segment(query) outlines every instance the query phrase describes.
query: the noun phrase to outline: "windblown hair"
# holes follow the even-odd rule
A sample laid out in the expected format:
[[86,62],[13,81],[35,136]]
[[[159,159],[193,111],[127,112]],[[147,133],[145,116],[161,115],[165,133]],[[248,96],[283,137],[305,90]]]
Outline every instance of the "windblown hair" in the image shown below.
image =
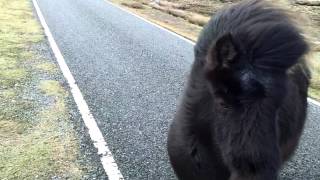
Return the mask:
[[297,60],[308,51],[308,46],[295,24],[284,10],[276,7],[261,0],[255,0],[251,1],[244,1],[236,5],[218,13],[210,21],[203,31],[198,40],[198,42],[195,48],[196,56],[199,55],[199,59],[207,55],[208,50],[210,50],[210,45],[215,44],[216,41],[223,36],[227,34],[231,34],[236,45],[239,51],[249,56],[254,60],[253,64],[260,66],[266,66],[278,68],[287,68],[297,63]]
[[309,84],[310,74],[303,57],[308,51],[309,47],[299,29],[284,10],[261,0],[250,0],[241,2],[217,13],[209,22],[202,32],[195,47],[195,59],[184,95],[174,120],[170,127],[168,141],[168,150],[171,163],[179,179],[188,180],[276,180],[282,163],[292,155],[298,144],[306,118],[307,100],[307,92]]

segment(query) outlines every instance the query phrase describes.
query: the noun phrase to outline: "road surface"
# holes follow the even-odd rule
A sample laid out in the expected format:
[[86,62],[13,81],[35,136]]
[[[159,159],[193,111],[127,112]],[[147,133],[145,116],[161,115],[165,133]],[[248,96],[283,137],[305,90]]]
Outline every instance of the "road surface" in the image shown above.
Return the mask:
[[[74,77],[112,152],[121,172],[126,179],[139,180],[164,180],[175,179],[167,158],[166,147],[166,138],[169,124],[173,116],[178,97],[182,90],[184,82],[193,61],[193,45],[187,41],[142,20],[102,0],[38,0],[41,11]],[[282,173],[282,180],[294,179],[315,180],[320,180],[320,107],[310,103],[308,121],[304,135],[296,157],[286,166]]]

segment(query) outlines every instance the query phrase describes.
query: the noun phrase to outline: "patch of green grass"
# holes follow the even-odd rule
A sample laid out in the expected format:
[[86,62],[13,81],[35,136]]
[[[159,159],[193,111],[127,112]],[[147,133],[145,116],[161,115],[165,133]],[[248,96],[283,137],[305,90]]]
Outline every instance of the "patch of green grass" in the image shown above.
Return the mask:
[[5,100],[12,99],[17,96],[16,95],[16,94],[14,89],[8,89],[0,91],[0,98],[4,100],[7,99]]
[[46,81],[41,81],[40,84],[39,89],[40,87],[41,91],[47,95],[52,96],[60,97],[64,97],[66,96],[66,92],[63,88],[58,81],[52,80],[44,80]]
[[320,52],[316,52],[310,57],[310,61],[309,65],[311,69],[312,75],[311,84],[310,88],[309,93],[310,96],[315,99],[320,100]]
[[6,59],[2,57],[0,57],[0,70],[14,68],[17,66],[17,63],[15,59],[13,58],[8,58]]
[[[50,159],[53,153],[49,143],[37,141],[32,144],[27,144],[19,143],[19,146],[11,147],[13,146],[7,146],[2,148],[2,152],[7,155],[2,157],[1,156],[0,160],[3,164],[0,165],[0,170],[2,177],[6,177],[6,179],[19,179],[23,177],[23,179],[49,179],[48,176],[53,176],[56,169],[56,167],[53,168],[50,162],[54,160]],[[41,167],[40,171],[37,170]],[[36,141],[36,139],[32,141]]]
[[[5,100],[4,98],[0,103],[0,121],[5,120],[13,120],[19,122],[28,122],[33,118],[29,116],[30,112],[33,110],[35,105],[31,102],[26,100],[17,99],[16,97],[14,98]],[[1,141],[1,136],[0,139]]]
[[19,67],[19,62],[27,57],[28,53],[25,49],[29,43],[38,42],[43,39],[43,36],[40,27],[34,19],[30,10],[30,3],[26,1],[16,0],[8,1],[4,0],[0,0],[0,55],[1,53],[0,62],[0,85],[2,88],[6,88],[14,86],[15,84],[25,80],[29,73],[23,69]]
[[0,136],[3,137],[8,138],[12,138],[12,137],[17,135],[18,134],[22,134],[26,128],[25,124],[20,122],[13,121],[7,120],[1,120],[0,123]]
[[45,63],[41,63],[36,66],[36,67],[38,70],[50,73],[56,73],[58,70],[55,64],[47,62],[43,62]]
[[0,86],[3,87],[11,87],[20,82],[26,79],[28,74],[25,69],[19,68],[11,68],[13,69],[7,68],[9,69],[2,70],[0,73]]
[[[68,121],[69,117],[64,99],[67,93],[59,83],[59,82],[51,80],[44,81],[41,81],[39,88],[44,95],[55,100],[50,106],[41,111],[33,118],[37,120],[37,124],[33,122],[33,126],[31,126],[25,122],[17,121],[12,114],[8,116],[14,119],[0,120],[0,137],[1,141],[0,150],[0,174],[8,179],[49,179],[55,176],[65,179],[69,178],[76,179],[81,179],[82,173],[81,169],[76,162],[76,158],[78,154],[76,147],[78,147],[77,141],[70,121]],[[11,96],[12,92],[7,91],[6,95]],[[22,111],[22,108],[16,105],[14,107]],[[11,109],[13,114],[17,109]]]
[[[50,123],[50,121],[43,121],[42,124],[37,127],[33,128],[31,133],[13,136],[14,138],[9,138],[4,142],[4,146],[0,148],[2,153],[6,155],[0,157],[1,164],[0,165],[0,169],[1,177],[6,177],[6,179],[31,179],[29,180],[38,179],[50,179],[55,176],[65,179],[70,178],[79,179],[82,177],[78,167],[71,161],[75,161],[74,156],[68,156],[66,149],[65,145],[71,147],[75,144],[70,145],[65,143],[63,145],[58,133],[59,132],[49,132],[57,129],[55,123]],[[16,124],[12,124],[7,129],[12,128],[18,130]],[[66,139],[67,143],[71,140]],[[43,123],[47,123],[44,126]]]
[[[82,172],[76,158],[78,155],[78,144],[69,116],[67,107],[64,100],[68,94],[57,81],[49,80],[45,80],[38,82],[37,78],[31,78],[35,73],[30,72],[49,73],[53,73],[57,71],[56,66],[37,56],[29,49],[30,45],[37,43],[43,40],[43,33],[38,23],[33,17],[30,0],[0,0],[0,175],[1,179],[31,179],[52,179],[53,177],[61,179],[81,179]],[[36,100],[30,100],[23,98],[30,94],[24,94],[30,90],[26,82],[39,83],[39,90],[31,89],[36,96],[49,103],[44,107],[40,107]],[[25,61],[30,60],[30,64]]]
[[311,97],[319,101],[320,101],[320,90],[318,89],[316,89],[312,87],[309,88],[309,93],[310,97]]

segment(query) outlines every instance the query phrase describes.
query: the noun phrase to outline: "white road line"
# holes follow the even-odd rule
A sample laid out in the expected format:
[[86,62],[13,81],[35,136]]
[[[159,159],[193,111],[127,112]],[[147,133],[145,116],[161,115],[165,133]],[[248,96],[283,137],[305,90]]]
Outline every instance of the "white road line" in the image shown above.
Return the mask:
[[90,137],[94,145],[97,149],[100,156],[100,160],[107,175],[109,180],[122,180],[124,179],[113,157],[111,152],[108,147],[106,142],[93,116],[90,111],[88,106],[79,88],[76,83],[74,78],[69,69],[53,37],[40,9],[36,0],[32,0],[38,16],[42,26],[43,26],[44,30],[56,59],[65,78],[66,78],[71,90],[71,92],[81,114],[83,120],[85,124],[88,129]]
[[163,30],[179,38],[180,39],[181,39],[193,45],[195,45],[195,42],[192,41],[178,34],[163,27],[146,19],[131,12],[108,0],[103,0],[107,3],[123,11],[127,12],[127,13],[136,17],[146,22]]
[[[192,41],[178,34],[163,27],[148,20],[131,12],[126,9],[123,8],[116,4],[111,2],[112,1],[107,0],[103,0],[106,2],[111,5],[136,17],[154,26],[158,27],[158,28],[163,30],[185,41],[190,44],[195,45],[195,42]],[[320,102],[313,99],[312,98],[308,98],[308,102],[320,107]]]
[[320,107],[320,102],[315,100],[311,98],[308,98],[308,102]]

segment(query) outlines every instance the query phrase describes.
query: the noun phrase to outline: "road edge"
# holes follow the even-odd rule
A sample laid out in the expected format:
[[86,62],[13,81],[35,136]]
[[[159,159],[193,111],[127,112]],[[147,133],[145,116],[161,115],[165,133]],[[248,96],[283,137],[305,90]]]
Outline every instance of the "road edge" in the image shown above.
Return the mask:
[[320,107],[320,102],[316,100],[309,97],[308,98],[308,102]]
[[77,105],[77,107],[88,130],[90,137],[100,156],[100,160],[102,164],[106,174],[109,180],[122,180],[124,179],[122,175],[104,138],[91,112],[90,111],[88,106],[80,90],[76,83],[74,78],[69,68],[66,63],[60,50],[54,39],[37,2],[37,0],[32,0],[33,5],[36,11],[38,17],[40,21],[41,25],[44,30],[45,34],[56,60],[57,61],[62,72],[67,81],[71,91],[71,93]]
[[195,45],[195,42],[192,41],[186,38],[175,32],[170,30],[155,23],[136,14],[127,10],[128,9],[123,8],[120,6],[108,0],[103,0],[107,3],[123,11],[127,12],[127,13],[136,17],[139,19],[152,25],[158,27],[158,28],[163,30],[170,34],[175,36],[193,45]]

